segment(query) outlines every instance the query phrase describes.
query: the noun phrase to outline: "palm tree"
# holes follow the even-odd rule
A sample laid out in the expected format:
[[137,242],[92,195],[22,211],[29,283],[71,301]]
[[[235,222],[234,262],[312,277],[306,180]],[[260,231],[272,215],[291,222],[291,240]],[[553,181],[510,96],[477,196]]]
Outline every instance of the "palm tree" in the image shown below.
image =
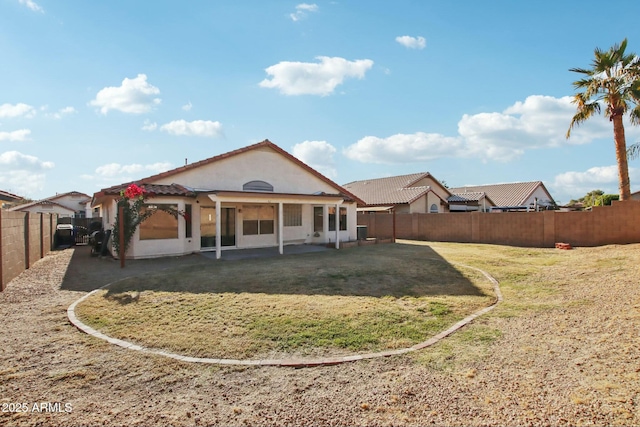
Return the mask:
[[601,110],[601,103],[605,108],[605,115],[613,124],[615,149],[618,166],[620,200],[626,200],[630,199],[630,185],[628,172],[627,153],[623,117],[628,111],[631,124],[640,124],[640,58],[633,53],[625,54],[628,39],[624,39],[620,45],[615,45],[606,51],[595,48],[595,58],[590,69],[573,68],[569,71],[582,73],[585,77],[573,83],[574,89],[583,91],[574,95],[573,103],[577,105],[577,112],[573,117],[566,135],[568,139],[573,127],[582,123]]

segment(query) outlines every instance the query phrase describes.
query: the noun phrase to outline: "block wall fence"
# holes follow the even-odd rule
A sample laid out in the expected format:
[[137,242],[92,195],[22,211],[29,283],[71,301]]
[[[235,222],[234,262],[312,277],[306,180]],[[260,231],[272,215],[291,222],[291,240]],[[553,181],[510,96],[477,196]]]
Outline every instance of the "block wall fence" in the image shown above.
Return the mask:
[[[614,201],[611,206],[594,207],[591,211],[569,212],[551,211],[527,212],[483,213],[479,212],[463,213],[427,214],[395,214],[395,238],[402,239],[470,243],[481,243],[528,247],[554,247],[557,242],[569,243],[573,246],[598,246],[612,244],[640,243],[640,201]],[[393,214],[383,213],[370,214],[358,213],[358,225],[367,226],[367,236],[384,239],[393,237]]]
[[57,214],[38,214],[0,210],[0,291],[4,291],[7,283],[34,264],[38,260],[47,255],[53,248],[54,233],[57,222]]

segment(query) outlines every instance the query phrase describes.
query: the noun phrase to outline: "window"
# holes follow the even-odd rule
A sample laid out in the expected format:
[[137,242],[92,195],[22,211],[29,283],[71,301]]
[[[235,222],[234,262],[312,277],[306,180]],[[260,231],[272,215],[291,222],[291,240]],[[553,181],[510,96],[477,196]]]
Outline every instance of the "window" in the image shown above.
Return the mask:
[[249,206],[245,205],[243,208],[243,235],[253,235],[274,234],[274,220],[275,216],[274,207],[270,205],[268,206],[253,205]]
[[140,224],[140,240],[167,239],[178,239],[178,221],[177,216],[166,211],[168,210],[177,212],[177,205],[173,204],[150,204],[143,207],[142,211],[143,213],[149,210],[155,210],[153,214]]
[[438,206],[436,204],[432,204],[430,208],[430,213],[436,213],[440,212],[438,210]]
[[302,205],[292,204],[283,204],[283,226],[302,226]]
[[[329,231],[336,231],[336,207],[329,207]],[[339,211],[340,217],[340,230],[347,230],[347,209],[344,207],[340,207]]]
[[317,206],[313,208],[314,221],[314,232],[322,232],[323,230],[323,207],[319,206]]

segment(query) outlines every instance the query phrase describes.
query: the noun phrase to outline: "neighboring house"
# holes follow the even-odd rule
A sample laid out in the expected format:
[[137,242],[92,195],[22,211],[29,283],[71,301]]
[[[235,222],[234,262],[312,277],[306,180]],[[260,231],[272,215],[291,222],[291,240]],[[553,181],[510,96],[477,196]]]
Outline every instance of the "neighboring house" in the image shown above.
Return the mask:
[[631,193],[630,199],[633,200],[640,200],[640,191],[636,191],[638,192]]
[[13,206],[18,202],[24,198],[5,191],[0,190],[0,204],[3,209],[6,209]]
[[484,193],[494,204],[491,211],[520,211],[541,210],[553,208],[556,203],[541,181],[535,181],[531,182],[524,182],[500,184],[475,186],[469,186],[454,188],[448,190],[455,195],[464,197],[467,193]]
[[[160,209],[138,227],[127,252],[128,258],[144,258],[187,254],[200,251],[216,251],[216,257],[220,259],[222,250],[239,248],[278,247],[281,254],[285,244],[335,244],[338,248],[341,241],[354,241],[357,237],[357,222],[356,207],[362,200],[269,141],[265,141],[139,180],[134,182],[149,193],[145,205],[152,209],[160,205],[183,214],[174,216]],[[119,195],[131,182],[101,190],[93,195],[92,207],[101,209],[105,230],[113,227]]]
[[491,199],[485,192],[473,192],[459,193],[451,192],[454,194],[448,198],[449,208],[450,212],[471,212],[475,211],[484,212],[488,212],[495,207],[495,203]]
[[81,218],[86,216],[86,208],[87,204],[91,199],[90,195],[75,191],[59,194],[48,198],[12,207],[10,210],[37,213],[54,213],[61,217],[79,217]]
[[447,199],[452,195],[445,187],[428,172],[358,181],[347,183],[343,187],[365,202],[357,209],[364,212],[387,211],[392,209],[398,213],[443,213],[449,210]]

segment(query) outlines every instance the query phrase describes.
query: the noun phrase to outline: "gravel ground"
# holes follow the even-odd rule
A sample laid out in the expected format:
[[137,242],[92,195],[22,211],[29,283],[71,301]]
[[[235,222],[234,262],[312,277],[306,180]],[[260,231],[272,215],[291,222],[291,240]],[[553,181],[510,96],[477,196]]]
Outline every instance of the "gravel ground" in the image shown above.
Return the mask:
[[[333,366],[299,369],[266,367],[250,368],[208,366],[183,363],[157,356],[149,356],[110,345],[76,331],[66,319],[66,308],[89,290],[120,277],[171,266],[212,262],[196,255],[183,258],[129,262],[123,270],[113,260],[90,258],[84,248],[54,252],[10,283],[0,298],[0,314],[4,327],[0,339],[0,425],[612,425],[640,425],[640,289],[639,282],[640,244],[573,250],[565,270],[557,268],[548,273],[560,289],[556,304],[544,309],[526,311],[514,317],[491,315],[477,322],[503,332],[484,357],[454,364],[452,369],[437,369],[421,362],[417,355],[378,359]],[[570,265],[589,262],[601,267],[588,274],[572,275]]]

